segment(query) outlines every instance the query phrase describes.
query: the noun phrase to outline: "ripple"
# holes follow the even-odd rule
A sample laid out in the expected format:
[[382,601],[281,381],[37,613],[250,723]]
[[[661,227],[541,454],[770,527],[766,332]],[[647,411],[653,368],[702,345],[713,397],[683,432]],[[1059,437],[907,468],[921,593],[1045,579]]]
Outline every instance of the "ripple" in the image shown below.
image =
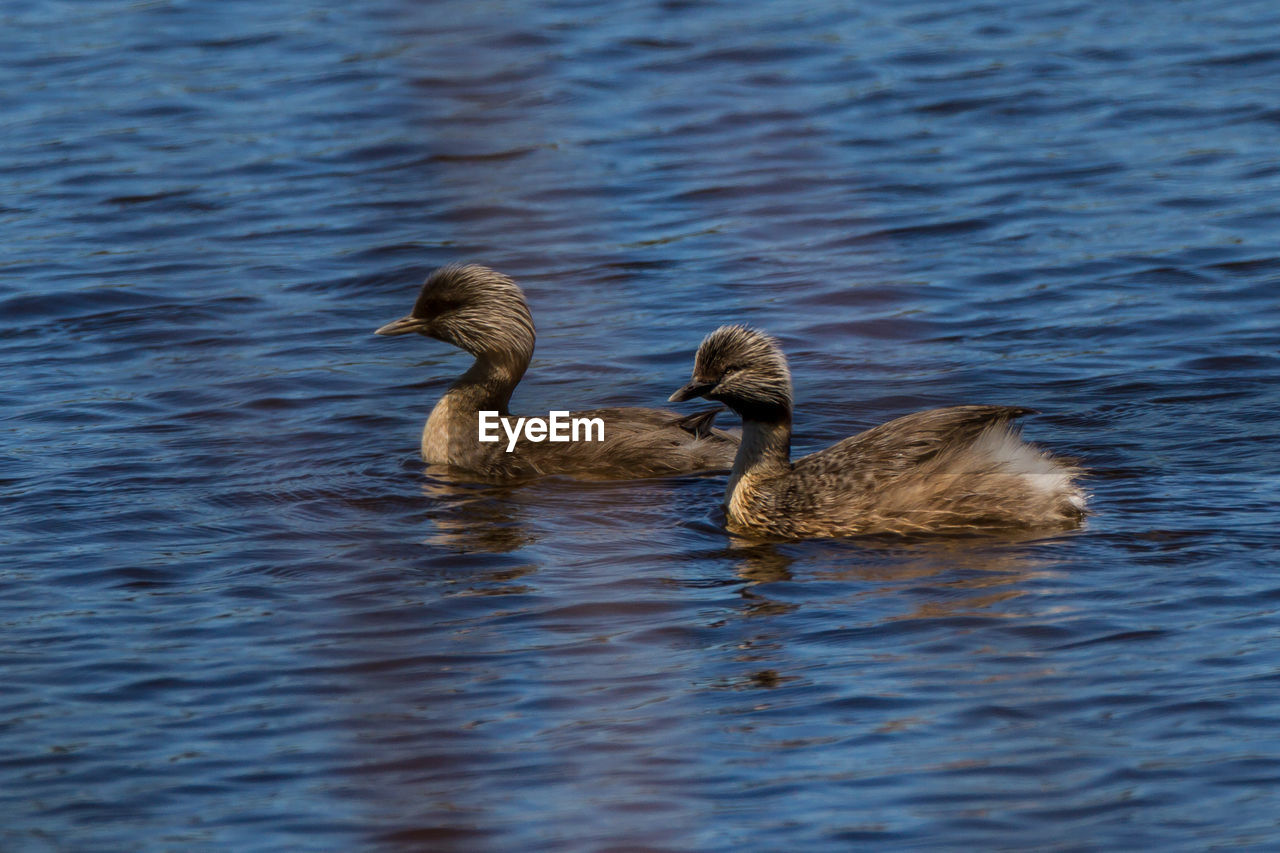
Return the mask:
[[[1280,21],[1255,4],[1221,9],[951,5],[915,0],[836,11],[772,4],[493,7],[377,1],[363,6],[112,3],[10,13],[0,45],[8,78],[0,295],[3,426],[0,597],[0,802],[3,849],[242,849],[777,849],[1274,847],[1275,715],[1276,335],[1274,33]],[[631,483],[460,484],[416,459],[417,436],[434,400],[470,361],[441,343],[376,341],[370,330],[405,311],[431,268],[469,259],[511,272],[528,290],[540,333],[536,359],[511,404],[524,412],[561,400],[652,406],[687,376],[698,340],[722,322],[754,322],[786,342],[797,387],[797,449],[809,451],[916,407],[1003,400],[1042,408],[1028,436],[1086,460],[1096,513],[1075,534],[1035,539],[883,539],[766,544],[738,542],[724,532],[723,474]]]

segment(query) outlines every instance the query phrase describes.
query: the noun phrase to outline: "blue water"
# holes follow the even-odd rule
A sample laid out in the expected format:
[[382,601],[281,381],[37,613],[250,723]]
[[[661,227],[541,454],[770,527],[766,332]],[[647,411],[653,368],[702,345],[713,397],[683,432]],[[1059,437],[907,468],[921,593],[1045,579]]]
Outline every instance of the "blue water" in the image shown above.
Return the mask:
[[[1280,8],[1269,2],[1018,3],[495,3],[18,2],[0,0],[0,488],[0,850],[530,850],[1273,849],[1280,846],[1280,473]],[[372,329],[405,313],[430,269],[460,259],[489,263],[525,285],[540,332],[536,358],[513,403],[518,411],[658,403],[687,379],[697,341],[721,322],[752,322],[781,337],[796,375],[798,453],[919,407],[978,402],[1035,406],[1027,437],[1085,461],[1095,514],[1082,531],[1033,541],[822,541],[752,546],[720,528],[721,476],[594,485],[554,479],[510,489],[426,477],[415,449],[429,407],[468,359],[436,341],[374,338]]]

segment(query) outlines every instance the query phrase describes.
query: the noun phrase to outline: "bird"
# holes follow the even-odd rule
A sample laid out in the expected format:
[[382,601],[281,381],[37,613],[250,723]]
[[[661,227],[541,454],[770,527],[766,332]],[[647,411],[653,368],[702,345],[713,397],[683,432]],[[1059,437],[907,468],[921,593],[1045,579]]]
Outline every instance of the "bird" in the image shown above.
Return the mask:
[[499,441],[480,442],[480,412],[489,412],[510,419],[509,399],[530,363],[537,335],[524,293],[511,277],[479,264],[452,264],[433,271],[422,286],[410,314],[376,329],[376,335],[395,336],[416,333],[449,343],[475,356],[474,364],[450,386],[431,411],[421,435],[421,456],[426,463],[445,465],[493,482],[556,475],[595,480],[644,478],[729,469],[737,448],[738,436],[712,426],[719,408],[686,417],[668,409],[628,407],[594,409],[569,413],[571,418],[600,419],[603,435],[589,428],[579,441],[531,441],[525,432],[508,452],[508,439],[498,430]]
[[790,457],[793,406],[791,378],[787,360],[776,338],[743,324],[717,328],[700,343],[690,382],[672,394],[669,403],[701,397],[723,403],[743,418],[742,436],[725,492],[726,525],[730,532],[763,539],[796,539],[891,534],[985,532],[1002,530],[1067,529],[1079,526],[1086,511],[1086,495],[1076,481],[1085,473],[1077,464],[1023,441],[1014,420],[1035,411],[1021,406],[963,405],[927,410],[899,417],[794,461]]

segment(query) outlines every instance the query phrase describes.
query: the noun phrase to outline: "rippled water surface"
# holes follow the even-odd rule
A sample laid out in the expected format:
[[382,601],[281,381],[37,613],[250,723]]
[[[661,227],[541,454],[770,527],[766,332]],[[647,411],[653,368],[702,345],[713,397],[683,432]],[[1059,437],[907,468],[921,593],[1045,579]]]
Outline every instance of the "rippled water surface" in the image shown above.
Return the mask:
[[[0,455],[0,850],[513,850],[1179,849],[1280,847],[1280,534],[1280,332],[1280,8],[1269,2],[1013,3],[500,3],[0,2],[0,398],[4,440]],[[1095,514],[1081,532],[1030,541],[821,541],[759,546],[730,539],[719,524],[722,476],[593,485],[553,479],[515,488],[458,484],[425,475],[415,449],[429,407],[468,359],[432,340],[374,338],[372,328],[405,313],[429,269],[464,259],[510,272],[527,288],[541,337],[516,410],[658,403],[687,378],[697,341],[720,322],[749,321],[781,336],[796,374],[798,452],[914,409],[969,401],[1035,406],[1028,437],[1087,461]]]

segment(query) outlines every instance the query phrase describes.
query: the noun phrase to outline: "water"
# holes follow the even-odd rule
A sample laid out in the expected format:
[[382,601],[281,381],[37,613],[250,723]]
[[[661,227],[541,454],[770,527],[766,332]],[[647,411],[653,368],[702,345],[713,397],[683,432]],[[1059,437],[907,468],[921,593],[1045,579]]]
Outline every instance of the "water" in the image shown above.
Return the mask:
[[[0,3],[0,330],[0,485],[0,848],[7,850],[495,850],[1189,849],[1280,846],[1278,448],[1280,226],[1280,13],[1272,3],[962,4],[932,0],[838,4],[363,3],[5,2]],[[1087,462],[1096,515],[1077,533],[1030,541],[735,542],[718,525],[722,477],[595,485],[551,480],[511,489],[428,479],[415,456],[421,421],[466,357],[434,341],[374,338],[372,328],[404,313],[428,270],[457,259],[481,261],[516,276],[527,288],[541,337],[517,410],[659,402],[686,380],[697,341],[721,322],[750,321],[781,336],[796,374],[798,453],[912,409],[969,401],[1036,406],[1027,436]]]

